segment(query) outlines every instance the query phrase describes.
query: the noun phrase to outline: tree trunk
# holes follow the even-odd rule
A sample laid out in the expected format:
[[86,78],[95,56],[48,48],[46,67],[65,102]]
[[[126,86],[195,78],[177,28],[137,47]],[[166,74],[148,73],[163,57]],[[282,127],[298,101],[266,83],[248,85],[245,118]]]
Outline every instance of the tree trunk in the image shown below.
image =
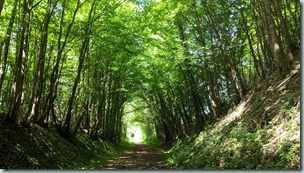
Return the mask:
[[79,118],[76,123],[76,125],[74,129],[71,134],[72,137],[75,137],[77,133],[77,132],[79,129],[84,116],[85,116],[85,113],[82,113],[82,114]]
[[0,17],[1,19],[1,14],[5,0],[1,0],[0,3]]
[[[67,137],[69,135],[70,131],[70,126],[72,114],[73,104],[75,99],[75,95],[77,90],[78,84],[80,80],[82,70],[85,57],[86,57],[89,49],[90,39],[91,26],[89,25],[88,25],[91,21],[93,12],[95,8],[95,4],[96,0],[94,0],[91,6],[88,19],[87,24],[85,28],[84,35],[84,39],[82,43],[82,46],[80,50],[79,62],[78,66],[77,75],[73,86],[71,95],[68,101],[68,107],[66,115],[66,120],[64,124],[64,133]],[[79,6],[80,0],[79,2],[78,0],[78,8]]]
[[206,72],[208,84],[209,96],[210,96],[211,106],[213,114],[216,118],[219,118],[220,116],[220,109],[218,104],[218,100],[219,100],[217,95],[214,89],[215,88],[212,74],[211,70],[209,70],[208,64],[206,61],[205,66],[206,70],[207,70]]
[[44,17],[44,21],[41,33],[40,47],[39,52],[38,61],[34,78],[32,89],[32,94],[29,105],[27,114],[27,118],[26,123],[30,123],[33,119],[33,121],[37,121],[39,109],[40,109],[41,97],[43,92],[44,80],[44,71],[46,52],[48,40],[48,32],[50,20],[52,16],[54,7],[53,9],[52,1],[50,0],[49,0],[48,5],[49,3],[49,6]]
[[[191,71],[191,67],[190,63],[188,59],[185,60],[186,69],[185,71],[181,68],[180,68],[189,87],[192,100],[195,112],[196,122],[196,130],[200,131],[203,127],[203,123],[204,124],[206,120],[206,116],[203,109],[203,105],[201,103],[201,99],[196,87],[196,83],[194,78],[193,76],[193,72]],[[178,26],[180,39],[181,39],[183,43],[182,47],[183,46],[187,55],[189,51],[187,43],[185,43],[185,39],[184,30],[181,19],[179,19],[177,20],[177,24]],[[199,39],[202,40],[203,42],[203,39]]]
[[[289,0],[284,1],[286,2],[286,5],[288,10],[292,17],[294,25],[296,29],[296,35],[299,35],[299,37],[298,37],[300,41],[300,34],[301,36],[300,31],[300,23],[299,25],[300,21],[299,22],[300,16],[301,15],[296,15],[296,13],[295,13],[297,10],[297,8],[294,9],[296,9],[294,12],[291,7],[290,2]],[[295,16],[299,16],[299,18],[298,17]]]
[[58,80],[59,76],[59,66],[62,59],[63,53],[64,50],[67,44],[67,42],[69,38],[72,27],[74,24],[76,15],[80,7],[80,0],[77,1],[77,5],[73,13],[73,15],[72,19],[67,28],[65,36],[64,41],[62,42],[64,19],[66,7],[66,0],[64,0],[62,6],[62,11],[61,16],[59,29],[60,29],[58,36],[57,43],[58,48],[57,51],[57,55],[54,67],[53,67],[50,79],[49,86],[49,92],[46,99],[44,109],[43,107],[43,112],[44,116],[45,116],[49,115],[50,111],[52,108],[53,103],[56,98],[56,92],[57,88],[56,81]]
[[289,71],[290,67],[290,62],[285,58],[286,56],[283,49],[282,43],[276,32],[277,29],[276,28],[275,21],[274,21],[269,0],[263,0],[264,7],[265,7],[263,11],[264,13],[265,18],[268,25],[268,30],[271,41],[272,46],[271,47],[276,63],[283,74],[283,75],[287,73]]
[[[218,99],[219,101],[217,94],[215,93],[214,86],[213,78],[211,70],[208,69],[209,67],[207,60],[203,60],[205,64],[207,76],[209,87],[211,103],[212,108],[214,116],[218,118],[219,116],[220,118],[220,109],[218,103]],[[198,33],[199,43],[200,44],[203,49],[205,46],[204,36],[202,35],[203,31],[202,33],[201,23],[197,9],[195,4],[193,4],[193,9],[195,17],[196,23],[196,29]]]
[[280,27],[281,25],[284,40],[284,44],[286,45],[288,57],[290,59],[287,61],[293,62],[291,61],[297,60],[294,56],[292,51],[291,44],[291,39],[288,28],[286,21],[283,16],[282,13],[283,13],[279,3],[281,2],[277,1],[274,1],[275,6],[277,15],[279,17],[280,21]]
[[252,40],[252,37],[251,37],[247,23],[247,19],[245,18],[244,13],[242,9],[239,9],[239,11],[242,17],[243,25],[242,25],[245,31],[246,35],[250,50],[251,55],[253,59],[254,63],[255,70],[258,76],[258,77],[262,78],[262,76],[258,65],[258,61],[256,55],[254,51]]
[[78,82],[79,84],[82,69],[84,60],[87,52],[88,50],[89,44],[89,40],[88,33],[86,33],[86,38],[84,39],[80,53],[78,68],[77,73],[76,79],[75,79],[73,87],[71,93],[71,95],[68,101],[68,106],[65,123],[64,126],[64,132],[66,136],[68,136],[70,132],[70,126],[72,114],[72,111],[75,98],[78,85]]
[[[14,3],[12,12],[8,27],[6,33],[6,37],[2,43],[1,41],[1,52],[2,50],[2,46],[4,43],[4,53],[2,59],[2,68],[0,72],[0,94],[1,94],[3,82],[6,75],[7,69],[7,62],[11,37],[13,27],[13,23],[14,25],[16,15],[17,7],[18,0],[15,0]],[[0,52],[0,56],[1,58],[1,54]]]
[[24,91],[23,88],[24,81],[25,75],[25,69],[26,61],[28,53],[28,48],[29,30],[30,14],[30,10],[29,6],[31,3],[31,1],[25,0],[23,2],[22,24],[21,34],[20,38],[18,54],[17,53],[15,64],[14,80],[12,88],[12,95],[13,97],[11,102],[9,116],[10,120],[14,123],[16,122],[21,110],[21,105],[23,98]]
[[[230,74],[232,75],[234,83],[240,97],[243,98],[246,90],[242,79],[238,69],[235,63],[227,57],[225,50],[225,45],[222,36],[220,32],[216,26],[212,18],[210,13],[208,13],[208,16],[209,22],[213,29],[216,35],[219,42],[219,43],[218,47],[224,63],[229,66]],[[211,30],[210,28],[210,32],[214,32]],[[212,37],[211,40],[213,40]]]

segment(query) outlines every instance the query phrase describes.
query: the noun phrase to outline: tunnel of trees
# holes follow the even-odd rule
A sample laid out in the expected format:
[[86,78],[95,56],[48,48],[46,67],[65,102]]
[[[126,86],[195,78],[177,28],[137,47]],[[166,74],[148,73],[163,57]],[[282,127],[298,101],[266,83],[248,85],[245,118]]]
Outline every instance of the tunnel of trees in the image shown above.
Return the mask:
[[127,121],[131,120],[125,115],[131,112],[137,112],[133,120],[141,123],[142,129],[147,136],[154,136],[161,141],[172,142],[202,131],[206,125],[226,114],[229,109],[240,102],[255,83],[265,79],[274,72],[283,75],[289,72],[293,63],[300,60],[300,2],[293,0],[252,0],[248,1],[242,0],[102,0],[1,0],[0,5],[0,106],[1,116],[12,123],[27,127],[34,123],[47,128],[56,128],[58,132],[67,137],[73,137],[82,129],[93,139],[101,139],[118,142],[126,135]]

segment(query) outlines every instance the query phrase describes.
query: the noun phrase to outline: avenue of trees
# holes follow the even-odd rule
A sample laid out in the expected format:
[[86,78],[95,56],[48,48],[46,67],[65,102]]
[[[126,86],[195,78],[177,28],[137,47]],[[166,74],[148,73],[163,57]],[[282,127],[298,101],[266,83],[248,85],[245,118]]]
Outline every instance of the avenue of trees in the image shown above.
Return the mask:
[[120,141],[124,133],[123,119],[126,104],[132,102],[138,107],[143,107],[147,114],[144,119],[147,129],[154,129],[159,139],[169,142],[201,131],[208,122],[214,121],[222,116],[233,106],[239,103],[254,84],[276,72],[283,76],[288,73],[294,62],[299,61],[300,31],[300,2],[293,0],[236,0],[75,0],[1,0],[0,5],[0,113],[7,121],[27,127],[33,124],[38,124],[47,128],[56,127],[59,132],[67,137],[74,137],[81,127],[94,139],[100,138],[116,142]]

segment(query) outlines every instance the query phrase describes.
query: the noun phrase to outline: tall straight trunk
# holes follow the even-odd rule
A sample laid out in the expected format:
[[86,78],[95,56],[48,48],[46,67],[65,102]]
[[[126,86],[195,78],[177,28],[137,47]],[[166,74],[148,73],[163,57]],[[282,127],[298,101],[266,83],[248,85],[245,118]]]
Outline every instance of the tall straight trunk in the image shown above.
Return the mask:
[[[219,103],[219,99],[214,89],[215,86],[214,85],[213,78],[211,70],[208,69],[208,65],[209,67],[207,60],[204,61],[205,64],[208,82],[210,94],[211,104],[213,113],[215,117],[220,117],[220,109],[218,103]],[[201,47],[205,47],[205,43],[202,29],[201,24],[200,18],[198,13],[197,8],[195,4],[193,4],[193,12],[195,17],[196,25],[196,29],[198,33],[198,37],[199,43],[201,46]]]
[[291,46],[291,39],[290,35],[286,21],[283,16],[282,13],[283,13],[281,7],[279,3],[281,3],[278,1],[274,1],[275,6],[277,15],[278,16],[280,20],[280,24],[282,31],[284,40],[284,44],[286,45],[288,57],[291,62],[295,60],[296,60],[296,59],[293,54]]
[[261,79],[262,77],[258,64],[257,56],[256,56],[253,46],[251,34],[250,35],[249,29],[247,24],[247,20],[244,14],[243,9],[239,9],[239,11],[241,15],[243,23],[242,27],[244,28],[247,39],[249,45],[250,51],[250,53],[253,59],[254,63],[255,70],[257,74]]
[[[259,26],[262,26],[261,22],[260,22],[256,13],[256,9],[255,9],[252,4],[251,9],[251,11],[253,15],[253,19],[255,24],[255,28],[257,32],[257,42],[258,42],[256,46],[257,51],[258,63],[259,68],[261,71],[261,76],[263,80],[265,77],[265,71],[264,67],[263,62],[264,61],[262,57],[261,52],[263,52],[263,47],[264,41],[261,40],[263,40],[263,36],[261,30],[263,30],[264,29]],[[266,58],[266,56],[263,57]]]
[[[101,127],[102,131],[104,131],[105,127],[104,119],[105,115],[105,103],[106,99],[105,88],[105,82],[103,82],[103,88],[101,88],[97,95],[97,116],[96,118],[98,122],[92,127],[92,131],[91,136],[93,139],[97,139],[98,132]],[[101,92],[103,93],[100,93]]]
[[66,115],[66,118],[64,126],[64,131],[65,135],[69,135],[70,131],[70,126],[72,114],[72,111],[75,99],[77,88],[80,80],[82,68],[83,68],[83,64],[86,54],[88,50],[89,45],[89,41],[88,32],[86,32],[86,37],[83,42],[82,45],[82,47],[80,53],[78,66],[77,75],[74,81],[73,87],[72,88],[71,95],[68,101],[68,107]]
[[218,102],[220,101],[218,101],[219,99],[215,91],[215,88],[213,76],[212,72],[209,69],[208,63],[205,63],[206,70],[206,74],[208,83],[209,94],[210,98],[212,111],[214,116],[217,118],[221,117],[220,116],[220,108]]
[[112,137],[113,135],[112,139],[114,142],[118,142],[119,138],[119,132],[118,132],[120,128],[120,124],[119,123],[121,119],[121,115],[120,117],[122,107],[124,102],[122,96],[122,94],[118,91],[116,91],[117,89],[121,87],[120,76],[120,74],[117,74],[116,78],[115,76],[115,84],[113,90],[113,95],[112,118]]
[[[79,81],[80,81],[81,74],[83,66],[84,60],[87,55],[89,47],[89,43],[90,39],[89,35],[91,31],[89,30],[91,30],[90,26],[87,25],[84,32],[84,41],[83,39],[81,50],[80,48],[80,53],[78,66],[77,75],[74,82],[71,95],[68,101],[68,106],[66,116],[66,120],[64,124],[64,133],[67,137],[70,133],[70,126],[72,115],[72,111],[76,93]],[[95,8],[95,3],[96,1],[94,0],[91,6],[87,23],[88,25],[91,21],[93,11]]]
[[67,25],[66,33],[64,37],[64,41],[62,42],[63,33],[64,19],[66,7],[67,2],[64,0],[62,6],[62,10],[60,22],[58,38],[57,39],[57,55],[54,67],[53,66],[52,72],[50,78],[49,90],[45,103],[43,110],[43,112],[44,116],[48,116],[51,110],[53,105],[56,98],[56,93],[57,87],[56,83],[59,77],[59,66],[62,59],[63,53],[66,47],[68,39],[69,39],[70,33],[75,22],[75,18],[78,11],[80,7],[80,0],[77,1],[77,5],[73,13],[72,19],[68,26]]
[[14,3],[12,12],[8,26],[6,33],[6,37],[2,43],[1,41],[1,47],[0,58],[2,55],[2,53],[1,55],[3,45],[4,43],[4,51],[3,55],[2,60],[2,68],[0,72],[0,94],[1,94],[3,82],[7,72],[7,63],[9,50],[11,38],[11,36],[13,28],[13,23],[14,25],[16,15],[17,7],[18,0],[15,0]]
[[[292,11],[291,5],[289,0],[284,1],[286,2],[286,6],[289,12],[292,17],[293,22],[296,29],[297,36],[298,34],[299,36],[298,38],[300,39],[300,22],[299,18],[300,20],[300,15],[295,14],[297,13],[295,12],[298,11],[296,7],[294,12],[293,9]],[[297,15],[298,17],[296,17]]]
[[[112,101],[111,102],[112,94],[114,93],[110,92],[108,92],[107,97],[105,103],[106,101],[105,119],[104,123],[105,123],[104,125],[103,138],[107,139],[110,132],[109,133],[110,125],[110,114],[111,116],[110,112]],[[110,91],[111,91],[113,80],[113,75],[111,70],[108,75],[110,76],[108,76],[107,85],[107,89]]]
[[115,142],[119,142],[121,138],[122,118],[124,103],[125,102],[123,93],[119,92],[118,92],[116,97],[116,101],[114,102],[116,102],[115,113],[115,125],[114,130],[115,128],[114,135],[114,140]]
[[286,74],[289,71],[290,67],[290,63],[286,57],[285,53],[283,49],[282,42],[277,34],[277,30],[273,16],[269,0],[262,0],[264,7],[263,11],[266,21],[268,25],[268,30],[271,41],[271,48],[277,65],[282,73],[282,74]]
[[[202,105],[200,96],[196,87],[196,82],[194,78],[193,73],[191,70],[191,65],[188,59],[186,59],[185,62],[186,66],[186,70],[185,71],[181,68],[180,68],[189,87],[192,100],[195,112],[196,124],[196,130],[200,131],[203,127],[203,123],[204,124],[206,120],[206,116],[204,111],[203,109],[203,105]],[[179,18],[177,21],[177,26],[179,30],[179,34],[180,38],[183,42],[183,46],[186,53],[188,54],[189,50],[187,43],[185,43],[185,39],[184,30],[181,19]]]
[[23,97],[24,91],[23,87],[24,83],[25,73],[25,69],[26,61],[28,53],[28,47],[29,31],[30,13],[30,9],[29,5],[31,4],[31,1],[25,0],[23,2],[22,25],[21,33],[19,43],[19,49],[17,54],[15,63],[14,80],[12,88],[12,97],[13,95],[11,102],[9,116],[10,120],[14,123],[16,122],[18,117],[21,112],[21,105]]
[[32,90],[32,94],[29,105],[27,114],[27,118],[26,123],[30,123],[31,120],[37,121],[38,115],[38,109],[40,109],[41,97],[43,92],[44,80],[44,72],[45,62],[46,52],[48,40],[48,32],[50,20],[52,16],[53,12],[53,9],[52,0],[49,0],[48,5],[49,3],[49,6],[44,17],[43,28],[42,26],[40,45],[38,60],[38,62],[35,70],[36,70],[33,82]]
[[118,143],[121,142],[122,132],[121,134],[122,130],[122,118],[123,112],[124,108],[123,110],[123,105],[120,105],[120,108],[118,114],[117,118],[118,117],[117,121],[116,130],[115,137],[116,137],[115,141]]
[[102,122],[101,122],[102,127],[101,127],[103,132],[104,131],[106,127],[105,128],[106,120],[106,100],[107,96],[106,89],[106,75],[104,75],[104,81],[102,83],[102,88],[100,92],[102,92],[100,98],[99,96],[98,104],[99,110],[98,115],[100,118]]
[[[214,21],[213,20],[211,13],[205,8],[207,12],[208,21],[211,26],[213,29],[210,30],[211,33],[214,32],[220,44],[218,46],[219,50],[220,48],[220,53],[222,57],[224,63],[229,66],[230,74],[232,75],[234,83],[240,97],[243,98],[246,90],[244,83],[236,64],[231,60],[227,57],[225,49],[225,45],[221,34],[217,27],[216,26]],[[213,38],[210,39],[213,40]]]

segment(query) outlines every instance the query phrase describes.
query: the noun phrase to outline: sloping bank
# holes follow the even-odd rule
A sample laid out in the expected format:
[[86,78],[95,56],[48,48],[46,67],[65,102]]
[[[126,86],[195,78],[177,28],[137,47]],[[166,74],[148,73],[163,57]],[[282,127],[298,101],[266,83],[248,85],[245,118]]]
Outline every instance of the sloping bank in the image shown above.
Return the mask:
[[300,169],[300,67],[298,64],[293,71],[283,79],[279,79],[274,77],[257,85],[247,96],[241,103],[215,124],[209,126],[197,136],[189,139],[178,142],[169,152],[168,163],[172,164],[180,168],[185,168],[194,169],[198,168],[203,169],[262,169],[266,168],[281,169]]
[[79,133],[73,141],[68,141],[63,138],[55,131],[45,129],[38,126],[34,126],[29,129],[14,126],[7,124],[1,119],[0,128],[0,146],[1,150],[0,155],[0,168],[3,169],[94,169],[105,161],[122,153],[126,147],[130,147],[126,144],[112,144],[112,143],[99,140],[93,141],[84,133]]

